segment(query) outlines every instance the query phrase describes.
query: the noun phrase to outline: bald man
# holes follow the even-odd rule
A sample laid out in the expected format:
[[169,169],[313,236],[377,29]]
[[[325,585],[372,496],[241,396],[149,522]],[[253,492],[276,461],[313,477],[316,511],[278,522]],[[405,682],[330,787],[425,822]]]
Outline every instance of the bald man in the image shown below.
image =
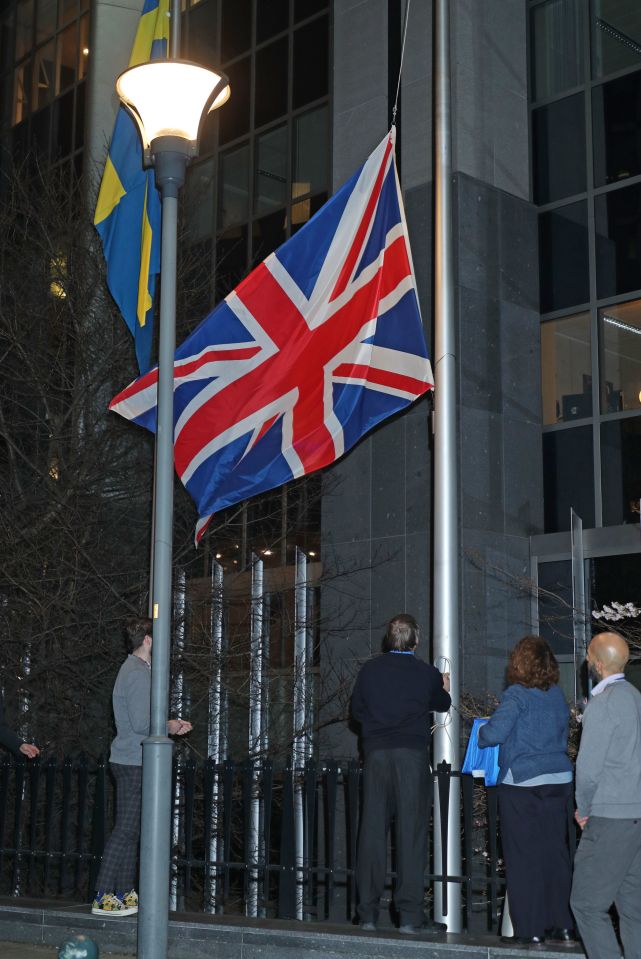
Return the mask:
[[590,701],[584,713],[582,738],[576,767],[576,819],[583,832],[575,860],[571,905],[588,959],[620,959],[621,953],[609,914],[612,903],[616,905],[625,959],[641,959],[641,694],[624,678],[624,669],[629,657],[628,644],[617,633],[595,635],[588,649],[587,663],[595,683]]

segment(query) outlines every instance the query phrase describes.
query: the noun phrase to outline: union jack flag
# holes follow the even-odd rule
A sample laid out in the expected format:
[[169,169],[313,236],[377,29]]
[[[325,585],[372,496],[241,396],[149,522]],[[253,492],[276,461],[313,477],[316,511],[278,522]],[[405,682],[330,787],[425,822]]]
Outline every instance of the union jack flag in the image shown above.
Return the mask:
[[[209,314],[176,351],[174,399],[174,446],[176,471],[196,503],[199,513],[198,540],[215,511],[329,465],[342,455],[379,422],[406,407],[434,385],[419,309],[406,224],[394,155],[394,127],[361,168],[304,227],[263,262]],[[155,432],[157,377],[156,368],[133,383],[112,400],[110,409]]]

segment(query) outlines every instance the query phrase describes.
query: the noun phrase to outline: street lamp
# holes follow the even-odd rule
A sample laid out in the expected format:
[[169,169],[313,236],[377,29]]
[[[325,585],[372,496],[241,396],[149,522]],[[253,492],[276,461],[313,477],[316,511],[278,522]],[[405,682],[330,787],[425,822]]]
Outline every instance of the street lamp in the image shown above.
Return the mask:
[[187,163],[197,154],[199,135],[207,113],[223,105],[230,96],[229,80],[222,74],[183,60],[157,60],[127,69],[116,81],[116,90],[141,133],[145,165],[154,165],[156,183],[162,199],[161,281],[155,479],[153,568],[153,651],[150,736],[143,742],[143,772],[138,959],[163,959],[167,956],[172,768],[172,743],[167,734],[172,593],[173,501],[174,458],[173,453],[173,374],[175,345],[178,191],[184,183]]

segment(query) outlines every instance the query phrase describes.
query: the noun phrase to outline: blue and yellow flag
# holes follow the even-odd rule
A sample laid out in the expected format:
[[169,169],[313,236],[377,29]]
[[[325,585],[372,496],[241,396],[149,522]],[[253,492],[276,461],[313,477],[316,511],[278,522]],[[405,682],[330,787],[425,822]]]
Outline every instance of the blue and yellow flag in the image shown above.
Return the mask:
[[[161,200],[155,185],[153,170],[143,169],[142,145],[136,125],[122,106],[117,116],[105,166],[93,222],[101,238],[107,267],[107,280],[109,288],[135,341],[136,355],[141,374],[150,369],[153,328],[153,302],[157,275],[160,271]],[[129,66],[167,56],[169,36],[169,0],[144,0]]]

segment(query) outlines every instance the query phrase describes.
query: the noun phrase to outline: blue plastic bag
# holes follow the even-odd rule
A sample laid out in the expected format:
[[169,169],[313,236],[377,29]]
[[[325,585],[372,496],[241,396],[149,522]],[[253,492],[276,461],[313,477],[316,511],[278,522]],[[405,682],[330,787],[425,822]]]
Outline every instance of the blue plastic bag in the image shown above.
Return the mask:
[[480,747],[478,740],[478,732],[481,726],[488,722],[487,718],[475,718],[473,723],[462,768],[462,773],[470,774],[475,777],[484,778],[486,786],[496,786],[499,774],[498,756],[499,746]]

